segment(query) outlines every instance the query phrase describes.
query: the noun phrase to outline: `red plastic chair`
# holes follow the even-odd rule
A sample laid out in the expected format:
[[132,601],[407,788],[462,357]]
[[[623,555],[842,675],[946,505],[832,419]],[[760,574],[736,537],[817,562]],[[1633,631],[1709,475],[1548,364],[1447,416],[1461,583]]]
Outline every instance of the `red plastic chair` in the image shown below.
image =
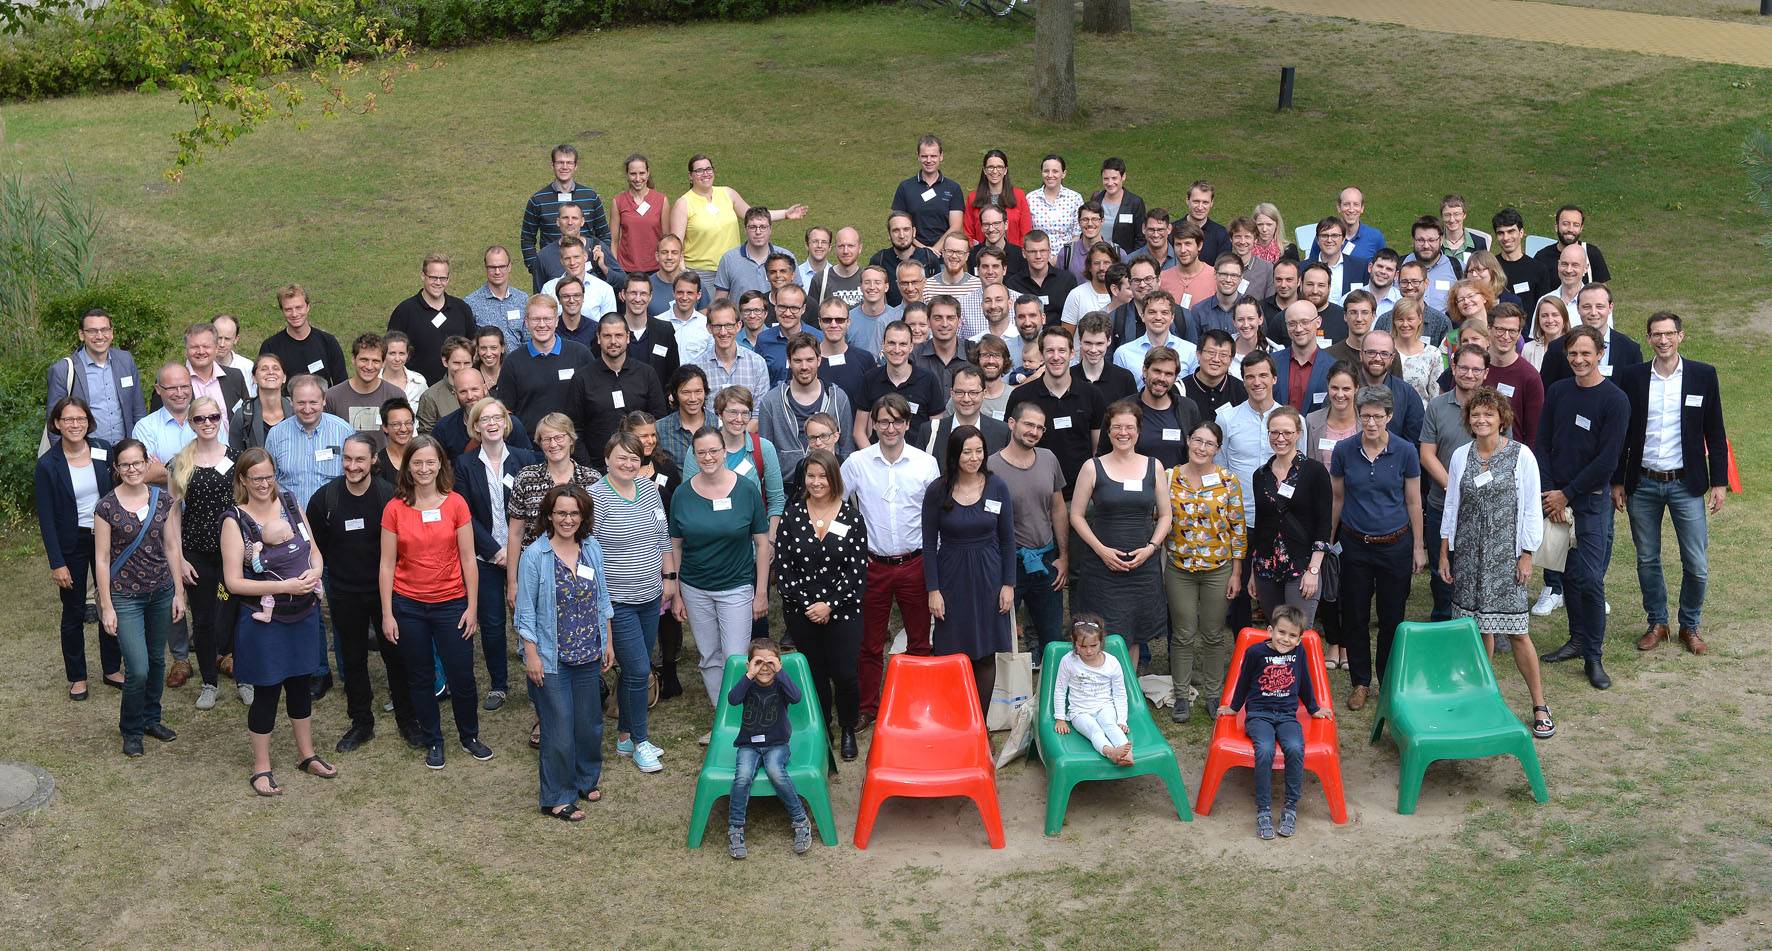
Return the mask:
[[924,657],[899,654],[890,658],[859,806],[854,842],[857,849],[866,849],[882,802],[892,796],[927,798],[967,796],[977,804],[992,848],[1004,848],[1005,842],[998,802],[990,745],[969,659],[963,655]]
[[[1305,769],[1317,775],[1324,789],[1333,823],[1347,823],[1347,817],[1339,757],[1339,742],[1333,703],[1324,669],[1321,641],[1316,631],[1304,631],[1303,644],[1314,694],[1320,706],[1332,712],[1329,718],[1312,718],[1300,702],[1297,715],[1302,726],[1305,744]],[[1201,815],[1209,815],[1218,788],[1229,767],[1254,767],[1253,746],[1244,729],[1246,708],[1233,717],[1217,717],[1194,810]],[[1237,638],[1229,670],[1239,675],[1246,650],[1268,639],[1268,631],[1247,627]],[[1227,679],[1220,703],[1228,706],[1236,688],[1236,679]],[[1273,769],[1283,770],[1284,755],[1276,750]]]

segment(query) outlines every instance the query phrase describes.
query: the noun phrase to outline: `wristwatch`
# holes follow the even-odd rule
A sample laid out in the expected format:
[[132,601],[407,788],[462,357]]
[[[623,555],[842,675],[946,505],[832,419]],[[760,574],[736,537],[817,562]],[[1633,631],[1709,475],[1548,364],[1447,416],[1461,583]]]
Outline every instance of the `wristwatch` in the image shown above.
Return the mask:
[[1310,574],[1316,575],[1320,573],[1320,569],[1319,566],[1311,566],[1308,570]]
[[678,580],[678,572],[668,572],[661,575],[664,580]]

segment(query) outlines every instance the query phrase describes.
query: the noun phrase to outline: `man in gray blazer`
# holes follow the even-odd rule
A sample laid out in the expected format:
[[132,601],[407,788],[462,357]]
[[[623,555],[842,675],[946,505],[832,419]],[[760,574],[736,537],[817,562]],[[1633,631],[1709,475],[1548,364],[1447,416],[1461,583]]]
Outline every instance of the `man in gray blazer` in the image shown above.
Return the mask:
[[[112,348],[113,332],[111,316],[103,309],[93,308],[81,316],[79,333],[82,346],[68,357],[53,363],[48,372],[46,412],[62,397],[72,395],[87,402],[97,422],[91,434],[114,443],[128,436],[145,413],[142,382],[132,355],[126,351]],[[51,439],[58,439],[51,426]]]

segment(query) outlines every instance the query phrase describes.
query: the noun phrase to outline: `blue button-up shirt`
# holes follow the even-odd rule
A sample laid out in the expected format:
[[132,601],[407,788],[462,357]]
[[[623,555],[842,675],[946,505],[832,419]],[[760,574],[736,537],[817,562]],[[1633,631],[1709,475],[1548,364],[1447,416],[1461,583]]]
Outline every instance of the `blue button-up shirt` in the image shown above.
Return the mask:
[[[83,346],[77,352],[76,356],[85,380],[89,406],[96,421],[96,426],[91,435],[105,439],[114,444],[129,434],[124,432],[120,400],[108,358],[105,364],[97,364]],[[136,390],[132,387],[132,396]]]
[[474,315],[476,327],[493,326],[500,328],[504,335],[507,353],[524,345],[528,340],[525,318],[528,294],[513,286],[507,286],[507,295],[501,299],[492,294],[488,285],[483,285],[463,299]]
[[339,417],[323,413],[312,429],[304,428],[297,417],[292,416],[275,425],[267,434],[265,447],[272,457],[280,486],[294,494],[298,503],[305,509],[312,495],[328,482],[342,475],[341,455],[343,442],[355,432],[349,423]]
[[[768,368],[771,385],[779,384],[789,376],[789,370],[787,358],[787,342],[790,335],[783,331],[780,325],[765,328],[759,333],[757,341],[751,349],[764,358]],[[806,332],[816,340],[823,341],[823,334],[809,323],[802,322],[798,332]]]
[[149,455],[160,460],[164,464],[169,464],[182,449],[197,437],[189,422],[174,419],[165,406],[137,422],[131,435],[144,444]]

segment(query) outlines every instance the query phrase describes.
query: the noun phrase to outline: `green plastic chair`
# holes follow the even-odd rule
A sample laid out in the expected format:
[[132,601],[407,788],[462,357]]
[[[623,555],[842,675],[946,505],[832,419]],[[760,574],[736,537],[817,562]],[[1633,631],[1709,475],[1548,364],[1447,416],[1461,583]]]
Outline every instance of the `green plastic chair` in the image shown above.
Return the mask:
[[1503,698],[1474,620],[1469,617],[1445,622],[1405,622],[1398,626],[1370,737],[1372,744],[1380,739],[1387,721],[1399,751],[1398,814],[1414,814],[1425,772],[1431,762],[1443,759],[1468,759],[1510,754],[1520,760],[1538,802],[1548,801],[1548,793],[1531,735]]
[[[782,655],[783,670],[802,691],[801,701],[788,706],[791,733],[788,772],[798,794],[804,799],[824,845],[834,847],[838,844],[829,792],[830,759],[828,733],[805,655],[792,651]],[[702,770],[697,782],[687,843],[690,848],[700,848],[711,811],[718,799],[730,795],[736,764],[736,740],[742,711],[724,699],[746,671],[745,655],[731,655],[726,660],[718,708]],[[752,796],[779,796],[760,767],[752,783]]]
[[1055,836],[1061,831],[1073,788],[1080,782],[1130,779],[1142,775],[1158,775],[1167,787],[1180,820],[1191,821],[1193,814],[1179,769],[1176,754],[1152,718],[1122,637],[1112,634],[1105,639],[1105,647],[1119,662],[1125,675],[1129,710],[1129,737],[1133,744],[1134,763],[1130,766],[1115,765],[1090,746],[1086,737],[1076,730],[1061,736],[1054,729],[1053,694],[1059,663],[1070,648],[1069,642],[1057,641],[1046,644],[1042,662],[1034,751],[1048,772],[1048,799],[1044,835]]

